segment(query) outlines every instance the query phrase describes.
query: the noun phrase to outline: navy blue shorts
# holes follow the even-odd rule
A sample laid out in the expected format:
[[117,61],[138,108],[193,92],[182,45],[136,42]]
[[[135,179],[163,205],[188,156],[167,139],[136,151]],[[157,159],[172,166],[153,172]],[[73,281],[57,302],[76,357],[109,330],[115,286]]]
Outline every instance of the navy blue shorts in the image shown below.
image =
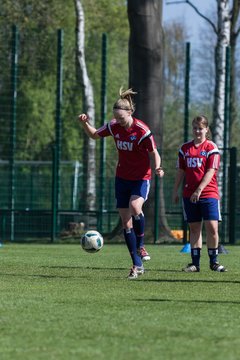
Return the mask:
[[214,220],[221,221],[220,205],[220,201],[218,199],[212,198],[200,198],[198,202],[194,203],[190,201],[190,198],[183,198],[183,208],[184,218],[188,223],[195,222],[200,222],[203,220]]
[[127,180],[116,177],[115,180],[115,187],[116,207],[119,208],[127,208],[129,207],[129,203],[131,196],[136,195],[143,198],[145,201],[147,200],[150,188],[150,180],[137,180],[135,181],[131,180]]

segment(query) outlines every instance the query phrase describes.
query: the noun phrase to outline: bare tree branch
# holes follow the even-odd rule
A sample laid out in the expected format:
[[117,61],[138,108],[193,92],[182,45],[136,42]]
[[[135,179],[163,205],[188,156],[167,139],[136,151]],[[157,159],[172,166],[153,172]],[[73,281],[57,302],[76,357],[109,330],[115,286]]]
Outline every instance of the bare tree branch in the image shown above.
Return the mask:
[[217,29],[213,22],[198,10],[198,9],[191,1],[187,0],[183,1],[179,1],[167,2],[166,5],[179,4],[184,3],[188,4],[193,8],[196,13],[210,24],[213,29],[213,30],[217,35]]

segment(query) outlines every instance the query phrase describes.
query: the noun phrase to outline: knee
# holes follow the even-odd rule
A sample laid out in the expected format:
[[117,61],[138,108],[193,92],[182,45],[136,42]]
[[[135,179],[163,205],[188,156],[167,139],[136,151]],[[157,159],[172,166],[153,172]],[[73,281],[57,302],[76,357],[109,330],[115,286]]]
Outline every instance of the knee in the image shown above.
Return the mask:
[[143,198],[139,197],[133,197],[135,196],[131,197],[129,204],[130,211],[132,216],[134,216],[138,215],[142,213],[142,208],[144,200]]
[[201,233],[201,226],[191,226],[190,224],[190,232],[192,235],[199,236]]
[[126,218],[122,218],[121,221],[122,221],[122,225],[123,229],[127,229],[132,228],[132,219]]
[[218,223],[214,221],[210,222],[206,222],[205,227],[207,235],[213,237],[218,237]]
[[207,235],[211,237],[216,238],[218,237],[218,231],[216,229],[212,228],[211,228],[207,230]]
[[134,216],[138,215],[138,209],[136,208],[137,207],[132,204],[130,204],[130,207],[131,215]]

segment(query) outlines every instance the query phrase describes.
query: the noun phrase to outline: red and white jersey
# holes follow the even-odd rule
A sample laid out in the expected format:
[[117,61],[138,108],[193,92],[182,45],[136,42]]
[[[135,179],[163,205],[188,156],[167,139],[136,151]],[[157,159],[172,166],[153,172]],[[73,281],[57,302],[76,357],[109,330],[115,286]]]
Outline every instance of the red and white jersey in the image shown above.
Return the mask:
[[[220,154],[216,144],[209,140],[205,140],[202,144],[196,147],[193,140],[183,144],[179,151],[178,164],[178,168],[185,170],[185,185],[183,191],[183,197],[190,197],[197,188],[208,169],[213,169],[218,170],[220,162]],[[219,197],[216,171],[210,182],[202,191],[200,198],[215,198],[219,199]]]
[[133,123],[131,127],[127,129],[119,125],[115,119],[112,120],[97,130],[98,135],[101,137],[113,136],[118,152],[118,162],[116,170],[116,176],[128,180],[147,180],[151,179],[151,169],[150,165],[149,152],[152,152],[156,148],[156,144],[149,128],[145,123],[133,117]]

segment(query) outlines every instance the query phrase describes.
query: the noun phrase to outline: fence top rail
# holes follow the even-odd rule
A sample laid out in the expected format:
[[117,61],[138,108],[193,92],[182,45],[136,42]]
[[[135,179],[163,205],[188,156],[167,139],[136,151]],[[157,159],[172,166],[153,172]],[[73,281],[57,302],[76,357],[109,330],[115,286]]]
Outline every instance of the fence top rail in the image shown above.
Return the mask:
[[[15,160],[15,164],[26,165],[52,165],[52,161],[51,161],[45,160],[47,161],[39,160],[41,161],[35,160]],[[77,165],[78,166],[82,165],[78,160],[74,160],[70,161],[65,160],[60,162],[62,163],[60,164],[64,164],[68,165],[71,164],[75,166]],[[1,164],[3,165],[8,164],[11,162],[8,160],[0,160],[0,166]]]

